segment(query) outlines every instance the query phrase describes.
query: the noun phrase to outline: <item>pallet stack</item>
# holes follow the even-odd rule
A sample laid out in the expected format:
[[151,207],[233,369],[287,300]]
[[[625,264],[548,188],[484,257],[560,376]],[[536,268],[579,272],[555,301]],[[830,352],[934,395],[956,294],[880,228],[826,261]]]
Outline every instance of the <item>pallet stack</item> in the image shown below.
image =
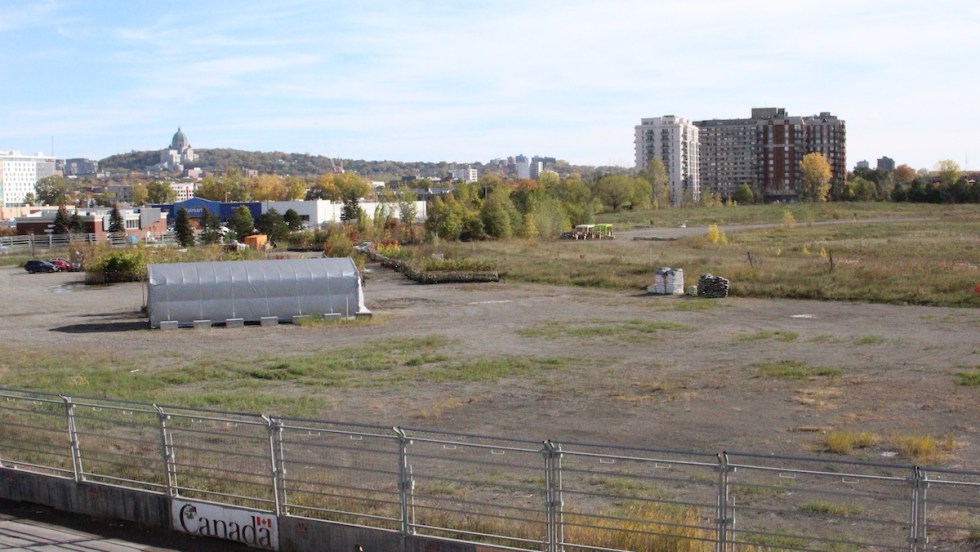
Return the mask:
[[683,269],[673,269],[668,267],[664,267],[656,270],[655,283],[647,288],[648,293],[662,295],[679,295],[684,293]]
[[699,278],[697,286],[697,294],[699,297],[716,298],[724,298],[729,294],[730,284],[729,280],[722,277],[714,276],[708,273],[704,273]]

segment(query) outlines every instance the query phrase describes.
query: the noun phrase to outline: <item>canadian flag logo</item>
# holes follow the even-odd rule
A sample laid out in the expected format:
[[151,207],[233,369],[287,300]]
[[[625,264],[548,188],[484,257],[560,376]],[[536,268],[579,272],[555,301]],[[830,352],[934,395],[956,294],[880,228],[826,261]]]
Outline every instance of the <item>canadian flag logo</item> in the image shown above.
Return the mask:
[[272,526],[272,518],[262,518],[257,516],[253,516],[253,519],[257,527],[263,527],[263,526],[271,528]]

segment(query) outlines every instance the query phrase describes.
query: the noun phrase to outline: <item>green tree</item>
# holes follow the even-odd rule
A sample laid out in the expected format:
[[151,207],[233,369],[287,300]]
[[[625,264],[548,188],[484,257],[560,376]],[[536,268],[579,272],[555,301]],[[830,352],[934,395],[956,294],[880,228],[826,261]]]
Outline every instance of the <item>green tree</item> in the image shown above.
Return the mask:
[[741,183],[736,189],[733,197],[738,204],[743,205],[754,203],[755,197],[751,187],[746,183]]
[[108,231],[110,233],[121,233],[125,232],[125,225],[124,220],[120,212],[117,204],[113,204],[111,213],[110,214],[110,221]]
[[283,214],[283,218],[287,225],[290,231],[297,231],[302,230],[303,226],[303,222],[301,217],[295,210],[290,208]]
[[64,204],[58,206],[58,209],[53,223],[55,234],[66,234],[70,233],[70,217]]
[[936,172],[940,182],[941,182],[944,187],[949,188],[953,186],[959,181],[962,175],[962,172],[959,166],[955,161],[947,159],[939,161],[936,166]]
[[40,179],[35,185],[35,190],[37,199],[40,203],[50,205],[64,205],[71,200],[72,191],[72,187],[69,181],[62,177],[56,175]]
[[23,204],[27,206],[33,206],[37,201],[35,194],[32,192],[28,192],[24,198]]
[[83,233],[85,229],[83,220],[76,209],[72,214],[69,219],[69,231],[72,233]]
[[217,215],[212,213],[206,207],[202,209],[200,221],[201,232],[200,233],[200,242],[207,245],[219,243],[222,237],[220,229],[220,219]]
[[602,177],[596,185],[596,195],[605,207],[613,212],[617,212],[626,207],[631,205],[634,192],[633,184],[627,176],[620,175]]
[[178,244],[182,247],[192,247],[195,242],[194,232],[191,226],[188,214],[184,207],[180,207],[177,212],[175,219],[175,233]]
[[284,242],[288,239],[289,232],[289,228],[281,214],[276,209],[272,208],[258,217],[255,226],[262,233],[267,235],[269,239],[274,245]]
[[492,193],[484,202],[480,210],[480,217],[486,234],[492,237],[500,239],[510,238],[513,234],[513,224],[507,204],[513,209],[513,205],[511,204],[504,191],[496,193]]
[[170,204],[174,203],[177,197],[177,192],[166,183],[157,181],[148,183],[145,187],[146,189],[146,203],[153,204]]
[[234,232],[238,240],[242,240],[253,232],[255,223],[250,211],[246,206],[242,205],[234,212],[227,224],[228,228]]
[[802,160],[800,168],[802,180],[802,200],[812,202],[823,202],[827,201],[830,190],[831,171],[830,166],[825,157],[820,152],[814,152],[805,155]]

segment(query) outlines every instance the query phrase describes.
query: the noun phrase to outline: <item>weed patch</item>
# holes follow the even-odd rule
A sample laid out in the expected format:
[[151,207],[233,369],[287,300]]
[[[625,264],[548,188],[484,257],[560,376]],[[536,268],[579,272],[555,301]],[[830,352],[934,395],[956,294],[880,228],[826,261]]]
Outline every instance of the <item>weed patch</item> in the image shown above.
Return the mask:
[[975,369],[971,371],[958,372],[957,377],[957,384],[963,386],[974,386],[972,387],[980,386],[980,369]]
[[735,342],[746,342],[766,340],[772,339],[777,341],[786,342],[797,340],[799,336],[796,332],[776,330],[777,331],[761,331],[753,333],[743,334],[735,338]]
[[786,379],[800,379],[812,377],[820,377],[837,378],[842,375],[841,370],[829,367],[814,367],[808,366],[805,362],[793,360],[772,361],[757,363],[753,365],[757,368],[758,377]]

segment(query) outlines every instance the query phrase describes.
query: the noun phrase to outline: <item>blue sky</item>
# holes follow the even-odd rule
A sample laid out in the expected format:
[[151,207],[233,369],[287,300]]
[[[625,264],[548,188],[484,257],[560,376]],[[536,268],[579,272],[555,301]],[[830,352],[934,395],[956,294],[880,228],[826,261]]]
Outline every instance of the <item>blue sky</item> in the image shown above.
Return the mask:
[[848,165],[886,155],[917,168],[932,168],[939,159],[952,159],[969,168],[980,168],[978,89],[980,52],[980,2],[969,0],[867,0],[425,1],[214,1],[0,0],[0,43],[5,77],[0,85],[0,149],[52,153],[60,157],[103,158],[114,153],[164,148],[179,125],[195,147],[320,154],[338,158],[411,161],[481,161],[518,154],[553,156],[577,164],[633,165],[633,128],[642,118],[670,114],[696,119],[746,117],[753,107],[784,107],[795,116],[829,111],[847,121]]

